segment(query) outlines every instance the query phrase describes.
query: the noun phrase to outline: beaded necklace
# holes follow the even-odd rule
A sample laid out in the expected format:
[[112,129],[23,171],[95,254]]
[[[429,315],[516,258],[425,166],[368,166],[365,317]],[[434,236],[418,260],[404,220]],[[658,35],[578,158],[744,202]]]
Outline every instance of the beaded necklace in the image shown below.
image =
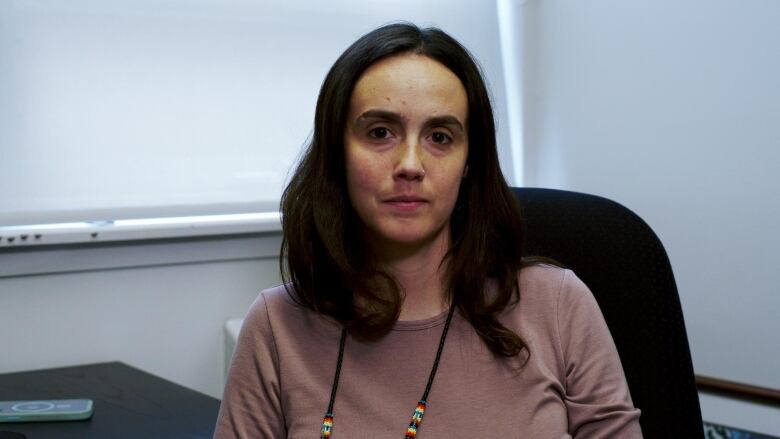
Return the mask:
[[[412,439],[416,438],[426,407],[428,395],[430,391],[438,366],[443,348],[455,307],[451,305],[447,318],[440,340],[434,363],[424,392],[415,409],[412,414],[411,421],[406,431],[404,439]],[[334,418],[333,409],[336,393],[338,387],[347,331],[345,327],[341,334],[337,366],[331,391],[330,401],[325,415],[323,420],[321,432],[321,439],[329,439],[332,433]]]

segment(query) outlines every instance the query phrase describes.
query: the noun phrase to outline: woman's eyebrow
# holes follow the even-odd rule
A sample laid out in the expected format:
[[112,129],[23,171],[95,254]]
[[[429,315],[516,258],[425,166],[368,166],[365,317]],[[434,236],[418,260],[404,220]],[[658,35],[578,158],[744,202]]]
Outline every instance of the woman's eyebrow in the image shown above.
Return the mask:
[[[368,110],[360,115],[356,121],[360,121],[368,119],[379,119],[397,123],[403,122],[403,117],[399,114],[394,112],[383,110]],[[464,132],[464,126],[455,116],[449,115],[430,117],[425,123],[426,126],[451,125],[458,129],[460,132]]]
[[426,121],[426,125],[430,126],[445,125],[452,125],[456,127],[460,132],[464,132],[464,127],[462,123],[454,116],[448,115],[443,115],[430,118]]
[[368,119],[380,119],[385,120],[396,123],[400,123],[404,120],[401,115],[397,113],[384,110],[368,110],[360,115],[357,119],[357,121]]

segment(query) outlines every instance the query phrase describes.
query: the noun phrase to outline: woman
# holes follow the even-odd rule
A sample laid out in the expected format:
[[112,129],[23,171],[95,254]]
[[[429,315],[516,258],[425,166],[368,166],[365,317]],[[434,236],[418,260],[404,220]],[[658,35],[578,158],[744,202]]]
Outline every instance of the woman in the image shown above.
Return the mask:
[[491,104],[478,68],[463,47],[440,30],[393,23],[365,35],[346,50],[329,71],[318,98],[313,139],[282,199],[284,240],[282,268],[287,284],[263,292],[248,312],[232,362],[215,437],[366,438],[429,437],[640,438],[639,411],[633,407],[615,347],[592,294],[571,272],[545,264],[526,265],[521,258],[522,228],[517,204],[499,169]]

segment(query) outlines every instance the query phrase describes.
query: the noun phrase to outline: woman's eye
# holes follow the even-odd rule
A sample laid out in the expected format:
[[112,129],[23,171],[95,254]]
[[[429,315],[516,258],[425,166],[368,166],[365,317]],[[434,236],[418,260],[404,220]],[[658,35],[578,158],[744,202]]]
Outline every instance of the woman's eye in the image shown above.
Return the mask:
[[440,132],[435,132],[431,135],[431,139],[434,143],[439,144],[450,144],[452,141],[451,137],[444,133]]
[[389,129],[382,127],[378,127],[369,131],[369,136],[373,139],[385,139],[389,137],[390,133]]

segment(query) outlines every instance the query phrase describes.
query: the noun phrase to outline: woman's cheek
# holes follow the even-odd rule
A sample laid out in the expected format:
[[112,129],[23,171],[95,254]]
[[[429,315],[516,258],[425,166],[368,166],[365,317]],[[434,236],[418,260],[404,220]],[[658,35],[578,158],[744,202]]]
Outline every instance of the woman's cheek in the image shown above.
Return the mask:
[[374,157],[365,157],[357,154],[351,158],[349,165],[349,177],[348,182],[350,194],[353,199],[353,204],[361,204],[367,202],[366,198],[373,198],[379,193],[382,186],[381,160]]

